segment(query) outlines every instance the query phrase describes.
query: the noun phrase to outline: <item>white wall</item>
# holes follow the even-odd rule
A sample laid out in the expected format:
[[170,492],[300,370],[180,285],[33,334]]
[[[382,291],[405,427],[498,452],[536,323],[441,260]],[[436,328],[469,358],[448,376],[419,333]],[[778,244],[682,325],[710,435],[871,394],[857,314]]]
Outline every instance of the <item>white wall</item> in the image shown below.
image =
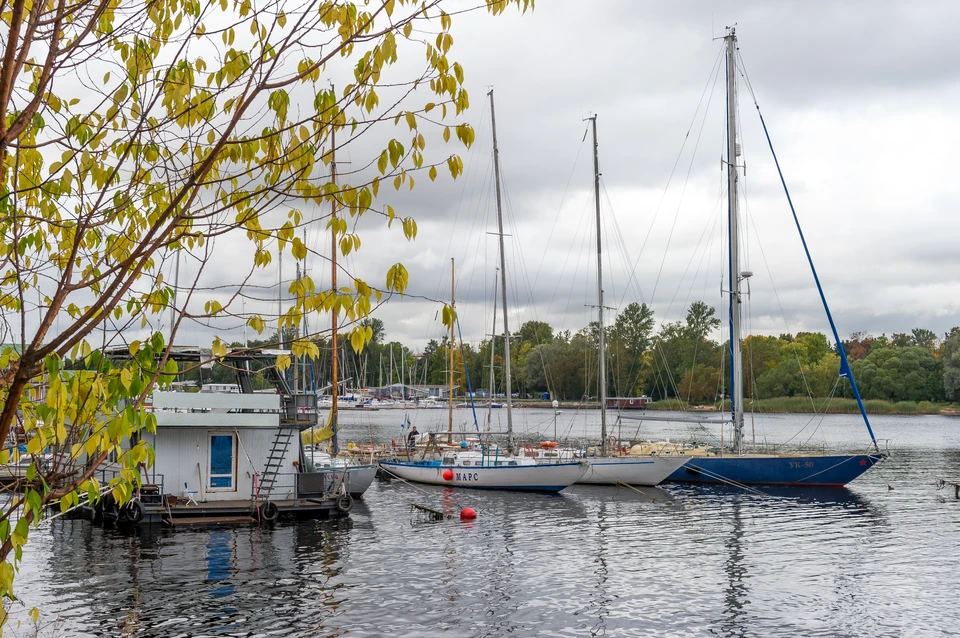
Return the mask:
[[[278,428],[212,428],[159,426],[157,434],[150,437],[155,450],[155,464],[147,478],[151,480],[156,472],[158,482],[162,473],[165,493],[182,495],[185,482],[188,490],[199,491],[202,476],[203,497],[209,501],[232,500],[250,500],[252,493],[254,472],[263,473],[269,451],[278,432]],[[235,434],[239,442],[235,450],[236,477],[234,488],[230,490],[216,489],[211,491],[209,487],[209,443],[211,434]],[[295,433],[285,456],[280,472],[288,476],[279,476],[271,497],[274,501],[293,497],[295,467],[291,464],[299,458],[299,435]]]

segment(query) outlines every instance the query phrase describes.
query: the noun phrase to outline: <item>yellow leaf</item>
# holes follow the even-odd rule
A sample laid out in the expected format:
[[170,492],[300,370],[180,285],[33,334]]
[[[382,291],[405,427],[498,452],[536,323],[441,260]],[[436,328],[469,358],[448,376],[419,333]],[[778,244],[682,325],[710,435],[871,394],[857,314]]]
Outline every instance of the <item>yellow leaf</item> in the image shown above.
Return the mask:
[[31,455],[39,454],[42,450],[42,443],[38,435],[28,441],[26,448],[27,453]]

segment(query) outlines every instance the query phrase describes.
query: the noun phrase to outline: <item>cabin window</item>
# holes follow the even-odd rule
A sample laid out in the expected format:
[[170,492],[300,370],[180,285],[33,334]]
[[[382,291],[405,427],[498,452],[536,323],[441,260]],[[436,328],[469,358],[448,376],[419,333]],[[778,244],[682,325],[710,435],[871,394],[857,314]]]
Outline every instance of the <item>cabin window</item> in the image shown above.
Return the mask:
[[219,433],[210,435],[210,447],[208,489],[213,490],[236,491],[235,479],[236,473],[236,442],[234,434]]

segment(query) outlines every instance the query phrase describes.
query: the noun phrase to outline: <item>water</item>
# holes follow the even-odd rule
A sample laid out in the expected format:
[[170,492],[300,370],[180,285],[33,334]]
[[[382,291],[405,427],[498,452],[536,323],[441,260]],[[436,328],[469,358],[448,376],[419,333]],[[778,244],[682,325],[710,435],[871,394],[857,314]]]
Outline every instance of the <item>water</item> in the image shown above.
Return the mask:
[[[943,417],[876,417],[877,435],[891,438],[894,457],[843,490],[764,489],[766,496],[723,488],[668,486],[662,489],[571,488],[559,496],[469,491],[378,481],[348,520],[290,522],[269,528],[242,527],[172,531],[160,528],[125,534],[80,521],[57,521],[33,534],[16,587],[24,606],[14,605],[11,613],[21,620],[34,604],[43,610],[43,635],[92,636],[453,636],[623,636],[656,635],[761,636],[936,636],[960,633],[960,502],[932,485],[937,477],[960,479],[960,420]],[[827,417],[813,442],[861,450],[866,435],[855,417]],[[381,439],[399,431],[399,414],[367,413],[346,429],[354,435],[371,430]],[[467,504],[480,512],[476,522],[429,522],[409,509],[412,502],[452,512]],[[788,440],[810,418],[780,415],[758,425],[769,440]],[[647,434],[682,435],[688,426],[644,425]],[[549,412],[530,411],[528,424],[550,418]]]

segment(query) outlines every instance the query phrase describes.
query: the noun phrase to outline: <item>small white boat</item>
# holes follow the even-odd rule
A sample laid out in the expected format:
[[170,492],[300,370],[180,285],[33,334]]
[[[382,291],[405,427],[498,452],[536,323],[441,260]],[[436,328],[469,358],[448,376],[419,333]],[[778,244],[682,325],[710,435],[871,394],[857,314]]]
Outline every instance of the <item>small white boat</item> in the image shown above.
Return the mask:
[[558,492],[573,484],[583,475],[587,468],[580,461],[545,464],[539,464],[532,458],[485,453],[473,450],[445,452],[441,459],[408,462],[390,461],[380,461],[380,467],[388,474],[405,480],[436,485],[482,489]]
[[325,451],[310,450],[308,446],[304,451],[305,458],[307,462],[307,470],[312,472],[330,469],[346,469],[346,476],[335,476],[335,480],[344,481],[351,496],[355,498],[360,498],[373,482],[375,478],[377,467],[375,463],[363,464],[355,463],[344,457],[333,457]]

